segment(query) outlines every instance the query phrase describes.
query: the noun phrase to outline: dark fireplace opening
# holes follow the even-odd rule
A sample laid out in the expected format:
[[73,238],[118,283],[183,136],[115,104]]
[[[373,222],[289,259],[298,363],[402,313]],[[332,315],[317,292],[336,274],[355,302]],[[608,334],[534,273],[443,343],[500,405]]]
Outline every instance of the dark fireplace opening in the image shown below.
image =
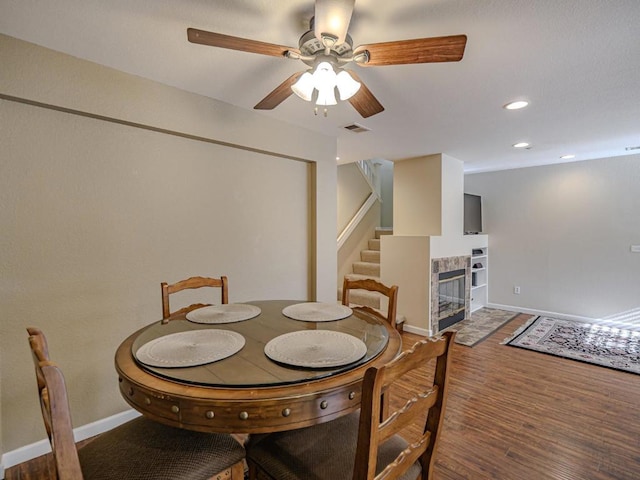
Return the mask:
[[465,269],[460,269],[452,271],[440,273],[438,279],[438,320],[439,330],[442,330],[464,319],[465,317]]

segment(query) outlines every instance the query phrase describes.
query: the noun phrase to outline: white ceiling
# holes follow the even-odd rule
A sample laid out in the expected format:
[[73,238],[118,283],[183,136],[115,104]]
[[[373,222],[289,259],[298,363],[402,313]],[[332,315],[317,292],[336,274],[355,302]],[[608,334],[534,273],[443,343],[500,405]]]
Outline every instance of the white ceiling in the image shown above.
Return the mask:
[[[562,162],[559,157],[571,153],[579,160],[637,153],[624,148],[640,145],[640,0],[357,0],[350,30],[354,45],[464,33],[469,37],[462,62],[358,68],[358,74],[387,110],[365,120],[346,102],[330,108],[328,118],[313,115],[313,105],[293,95],[273,111],[259,113],[337,137],[340,163],[369,158],[396,159],[443,152],[465,162],[465,171],[484,171]],[[0,32],[8,35],[134,74],[249,109],[290,75],[307,67],[299,61],[191,44],[186,40],[186,28],[192,27],[296,48],[313,12],[313,0],[14,0],[0,0]],[[501,106],[514,99],[527,99],[531,106],[521,111],[507,111]],[[372,131],[358,134],[340,128],[356,121]],[[533,148],[518,151],[510,145],[524,140]]]

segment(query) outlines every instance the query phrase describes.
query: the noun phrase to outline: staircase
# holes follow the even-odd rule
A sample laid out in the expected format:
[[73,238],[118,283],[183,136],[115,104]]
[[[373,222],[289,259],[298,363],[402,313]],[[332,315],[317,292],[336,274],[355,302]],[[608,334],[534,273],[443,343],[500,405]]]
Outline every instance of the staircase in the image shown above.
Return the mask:
[[[380,237],[383,235],[389,235],[393,233],[392,228],[376,228],[375,234],[375,238],[368,240],[368,248],[360,252],[360,261],[353,263],[352,268],[353,273],[345,275],[346,277],[353,280],[370,278],[380,282]],[[350,293],[350,303],[358,305],[365,305],[378,310],[386,317],[386,297],[376,292],[372,292],[365,290],[352,290]],[[396,321],[397,329],[402,333],[405,317],[397,313]],[[338,300],[342,299],[342,285],[340,285],[340,289],[338,293]],[[400,290],[397,295],[403,295]]]

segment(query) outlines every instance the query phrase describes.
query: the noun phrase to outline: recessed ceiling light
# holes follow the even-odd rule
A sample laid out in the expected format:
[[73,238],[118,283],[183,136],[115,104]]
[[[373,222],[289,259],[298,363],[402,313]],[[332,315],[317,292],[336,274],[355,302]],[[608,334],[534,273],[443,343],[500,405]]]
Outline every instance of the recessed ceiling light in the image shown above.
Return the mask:
[[518,101],[511,102],[505,105],[504,108],[510,110],[514,110],[521,109],[525,107],[529,104],[527,101],[522,100]]
[[575,155],[573,154],[566,154],[568,155],[563,155],[559,158],[564,159],[571,159],[575,158]]
[[336,156],[336,161],[339,161],[340,159],[340,157],[338,156]]
[[526,142],[520,142],[512,145],[514,146],[512,147],[517,148],[526,148],[530,146],[530,144]]

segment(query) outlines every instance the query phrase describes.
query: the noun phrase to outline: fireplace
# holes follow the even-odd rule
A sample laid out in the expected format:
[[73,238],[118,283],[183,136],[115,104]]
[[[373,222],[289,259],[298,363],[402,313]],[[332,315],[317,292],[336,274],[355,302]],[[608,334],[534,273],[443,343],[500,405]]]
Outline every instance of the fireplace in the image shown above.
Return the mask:
[[437,313],[439,329],[442,330],[465,318],[465,268],[438,274],[438,309]]
[[431,330],[435,333],[447,328],[468,317],[470,310],[471,266],[471,256],[457,256],[432,259],[431,278]]

